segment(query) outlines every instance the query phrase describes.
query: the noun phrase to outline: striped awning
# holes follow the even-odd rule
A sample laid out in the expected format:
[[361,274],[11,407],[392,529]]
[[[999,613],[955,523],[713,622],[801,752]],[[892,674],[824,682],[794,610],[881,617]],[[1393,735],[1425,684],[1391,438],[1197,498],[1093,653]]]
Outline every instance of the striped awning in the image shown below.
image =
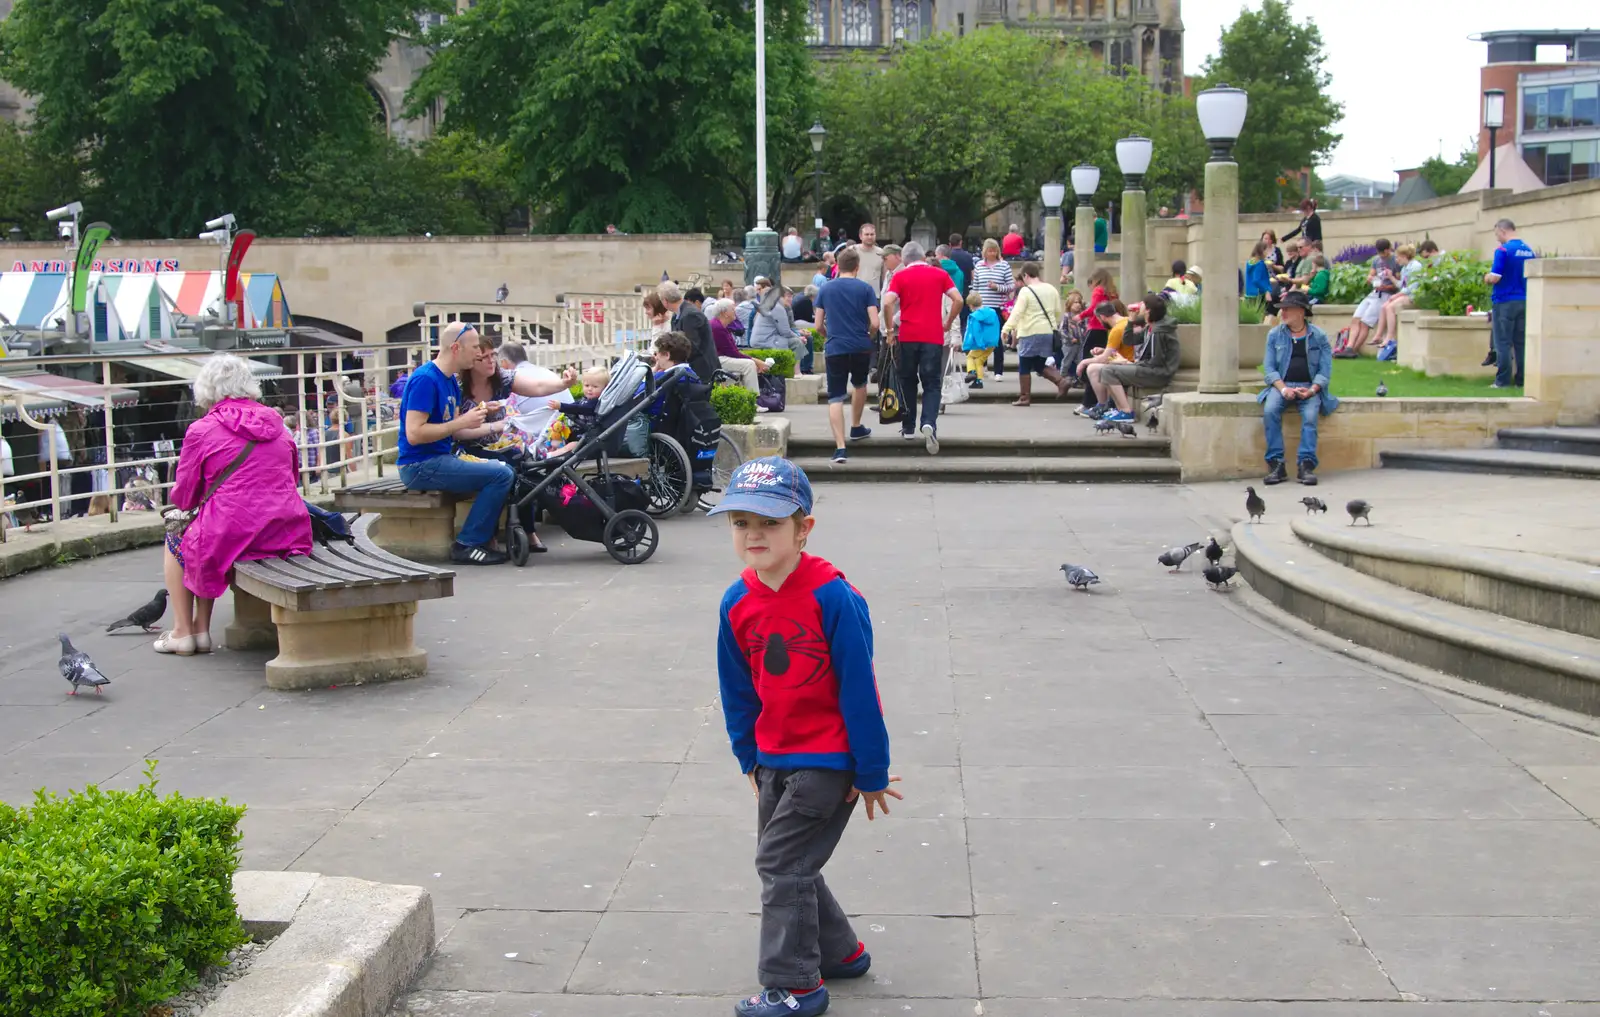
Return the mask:
[[0,374],[0,420],[13,421],[19,419],[16,403],[19,397],[30,415],[37,417],[53,417],[66,412],[75,405],[91,412],[102,412],[108,397],[114,409],[135,406],[140,396],[136,390],[104,385],[79,379],[40,372],[16,375]]

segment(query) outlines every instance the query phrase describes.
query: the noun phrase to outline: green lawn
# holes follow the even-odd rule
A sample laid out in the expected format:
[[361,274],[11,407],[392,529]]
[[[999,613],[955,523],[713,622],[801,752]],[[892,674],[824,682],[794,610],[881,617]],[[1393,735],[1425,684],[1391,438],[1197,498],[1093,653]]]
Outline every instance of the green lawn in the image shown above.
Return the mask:
[[1385,384],[1391,397],[1515,398],[1523,395],[1523,388],[1491,389],[1489,377],[1481,380],[1452,376],[1431,377],[1391,362],[1380,362],[1373,358],[1363,357],[1357,360],[1334,360],[1330,390],[1339,397],[1374,397],[1379,380]]

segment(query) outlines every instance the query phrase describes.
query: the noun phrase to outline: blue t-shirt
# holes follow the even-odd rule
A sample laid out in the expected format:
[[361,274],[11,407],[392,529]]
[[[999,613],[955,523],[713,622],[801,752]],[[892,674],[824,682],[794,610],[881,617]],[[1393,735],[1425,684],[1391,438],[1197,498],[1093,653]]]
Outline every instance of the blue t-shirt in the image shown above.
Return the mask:
[[436,441],[421,445],[411,445],[406,436],[405,421],[408,413],[414,411],[427,413],[427,423],[438,424],[454,419],[462,402],[459,384],[453,376],[446,376],[431,360],[417,369],[411,376],[403,392],[400,410],[399,465],[419,463],[436,457],[453,455],[452,438],[448,436]]
[[821,288],[815,300],[815,306],[825,311],[824,326],[827,337],[824,355],[831,356],[872,351],[868,308],[879,307],[879,298],[871,285],[855,277],[841,277],[829,281]]
[[1492,303],[1497,304],[1510,301],[1526,301],[1525,261],[1538,257],[1521,239],[1513,238],[1495,250],[1491,271],[1501,277],[1493,286]]

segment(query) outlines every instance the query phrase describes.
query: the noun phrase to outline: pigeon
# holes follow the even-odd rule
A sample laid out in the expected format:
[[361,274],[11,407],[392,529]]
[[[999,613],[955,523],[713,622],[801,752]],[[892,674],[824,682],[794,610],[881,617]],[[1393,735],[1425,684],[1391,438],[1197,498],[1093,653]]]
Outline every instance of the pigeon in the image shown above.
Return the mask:
[[1159,421],[1158,414],[1153,410],[1149,416],[1147,422],[1147,428],[1152,432],[1158,431],[1159,426]]
[[1225,587],[1238,572],[1237,568],[1230,566],[1215,565],[1204,569],[1203,575],[1209,585],[1214,589]]
[[1075,589],[1087,592],[1088,586],[1102,582],[1100,578],[1089,568],[1083,566],[1064,564],[1059,567],[1066,575],[1067,581]]
[[128,616],[108,626],[106,630],[109,633],[125,627],[137,626],[146,632],[154,631],[157,624],[164,615],[167,605],[168,591],[163,587],[150,601],[131,612]]
[[1169,567],[1169,571],[1174,572],[1180,571],[1184,561],[1203,546],[1199,541],[1190,544],[1171,548],[1158,556],[1158,562]]
[[1144,402],[1146,408],[1155,409],[1163,404],[1163,394],[1159,393],[1147,396]]
[[503,304],[509,299],[509,288],[507,283],[503,283],[496,289],[495,299],[497,304]]
[[1108,420],[1100,420],[1095,423],[1094,430],[1097,435],[1110,435],[1116,428],[1116,422]]
[[1253,522],[1263,517],[1266,510],[1265,502],[1255,491],[1253,487],[1247,487],[1247,497],[1245,505],[1249,519]]
[[1388,394],[1388,389],[1382,380],[1379,381],[1376,391],[1376,397],[1386,397]]
[[1325,514],[1327,511],[1327,505],[1320,499],[1308,496],[1301,499],[1301,503],[1305,506],[1308,515],[1314,512],[1320,512]]
[[75,649],[66,634],[58,634],[63,653],[59,660],[59,669],[62,677],[68,681],[72,687],[68,695],[76,695],[78,686],[94,686],[98,695],[100,687],[109,684],[110,680],[101,673],[87,654]]
[[1137,430],[1133,423],[1125,421],[1120,421],[1115,423],[1116,429],[1126,438],[1137,438]]
[[1364,500],[1356,499],[1347,503],[1346,509],[1351,518],[1352,527],[1358,519],[1363,519],[1370,527],[1370,512],[1373,506]]
[[1214,537],[1210,537],[1204,553],[1207,560],[1213,565],[1217,565],[1221,560],[1223,556],[1223,549],[1217,542]]

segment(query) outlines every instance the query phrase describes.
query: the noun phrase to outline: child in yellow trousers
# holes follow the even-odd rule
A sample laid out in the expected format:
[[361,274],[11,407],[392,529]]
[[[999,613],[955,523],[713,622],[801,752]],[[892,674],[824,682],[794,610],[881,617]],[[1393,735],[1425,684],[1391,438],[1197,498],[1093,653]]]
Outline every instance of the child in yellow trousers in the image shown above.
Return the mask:
[[1001,322],[995,309],[983,306],[980,294],[975,290],[967,296],[966,303],[970,311],[961,347],[966,355],[968,388],[982,389],[985,365],[993,349],[1000,343]]

